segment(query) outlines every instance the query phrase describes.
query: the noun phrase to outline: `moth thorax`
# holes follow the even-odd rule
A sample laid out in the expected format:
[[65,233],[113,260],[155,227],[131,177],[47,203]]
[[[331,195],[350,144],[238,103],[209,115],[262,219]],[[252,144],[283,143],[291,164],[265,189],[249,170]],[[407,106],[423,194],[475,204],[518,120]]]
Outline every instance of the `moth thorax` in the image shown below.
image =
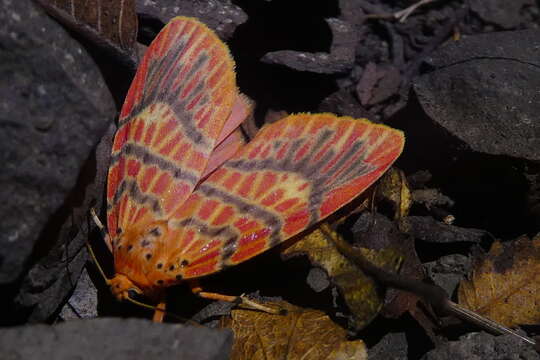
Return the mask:
[[183,269],[186,265],[186,261],[176,254],[175,247],[178,243],[178,232],[168,221],[154,220],[131,227],[122,233],[115,244],[115,269],[117,273],[123,274],[141,289],[145,295],[179,283],[183,278]]

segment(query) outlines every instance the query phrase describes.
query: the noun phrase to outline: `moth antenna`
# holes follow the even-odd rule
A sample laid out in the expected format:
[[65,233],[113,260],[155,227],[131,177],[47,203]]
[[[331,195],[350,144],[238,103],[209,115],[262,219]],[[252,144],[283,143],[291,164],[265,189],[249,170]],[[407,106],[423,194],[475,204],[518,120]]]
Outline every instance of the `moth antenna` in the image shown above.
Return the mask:
[[111,284],[110,283],[110,280],[105,274],[97,259],[93,250],[89,242],[86,242],[87,248],[90,255],[93,261],[100,273],[107,285]]
[[[110,284],[110,280],[105,274],[100,264],[97,259],[93,250],[93,249],[88,241],[86,243],[88,251],[94,263],[98,269],[105,282],[109,285]],[[92,218],[96,225],[99,229],[106,242],[107,244],[108,242],[109,236],[100,220],[99,219],[96,214],[94,208],[91,208],[90,211]]]
[[200,324],[192,320],[184,318],[173,313],[167,311],[156,306],[155,306],[141,302],[132,298],[128,296],[126,299],[130,302],[136,305],[155,311],[163,312],[165,315],[170,316],[176,319],[185,323],[189,323],[193,324],[197,326],[201,326]]
[[109,235],[101,221],[97,215],[94,208],[90,208],[90,212],[93,220],[96,225],[100,231],[101,234],[105,242],[111,251],[112,251],[110,243],[110,235]]
[[375,185],[374,190],[370,195],[370,212],[373,213],[376,211],[375,207],[376,207],[375,203],[376,201],[376,197],[378,189],[378,185]]

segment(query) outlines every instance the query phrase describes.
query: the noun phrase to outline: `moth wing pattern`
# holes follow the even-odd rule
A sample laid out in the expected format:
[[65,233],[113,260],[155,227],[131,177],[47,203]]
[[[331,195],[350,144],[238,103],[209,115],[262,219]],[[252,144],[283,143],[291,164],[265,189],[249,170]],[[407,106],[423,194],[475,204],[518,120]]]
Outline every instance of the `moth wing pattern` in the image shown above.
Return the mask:
[[177,230],[178,252],[171,256],[180,259],[184,265],[183,278],[191,278],[204,276],[244,261],[290,238],[313,224],[322,220],[349,202],[367,188],[385,172],[401,153],[404,145],[404,136],[401,131],[360,119],[336,116],[332,114],[299,114],[289,116],[275,123],[263,127],[252,141],[245,146],[200,184],[175,217],[177,221],[169,224]]
[[248,97],[242,94],[238,94],[230,115],[223,127],[220,135],[218,138],[218,144],[214,149],[210,157],[203,176],[205,178],[230,157],[235,154],[238,149],[245,144],[245,138],[239,126],[253,113],[253,103]]
[[211,173],[217,168],[234,155],[241,147],[245,145],[245,138],[240,129],[236,129],[230,134],[215,148],[210,157],[205,171],[203,177],[204,178]]
[[243,94],[239,93],[233,105],[230,116],[225,123],[218,139],[218,143],[222,142],[228,136],[243,123],[246,119],[252,115],[253,111],[254,105],[253,101]]
[[149,219],[167,219],[172,216],[192,192],[204,173],[209,157],[216,146],[224,124],[229,116],[238,93],[236,86],[233,60],[226,45],[206,26],[193,18],[177,17],[170,21],[162,30],[148,48],[142,60],[129,90],[119,118],[119,126],[113,144],[107,191],[107,220],[109,233],[113,239],[127,225],[143,223]]

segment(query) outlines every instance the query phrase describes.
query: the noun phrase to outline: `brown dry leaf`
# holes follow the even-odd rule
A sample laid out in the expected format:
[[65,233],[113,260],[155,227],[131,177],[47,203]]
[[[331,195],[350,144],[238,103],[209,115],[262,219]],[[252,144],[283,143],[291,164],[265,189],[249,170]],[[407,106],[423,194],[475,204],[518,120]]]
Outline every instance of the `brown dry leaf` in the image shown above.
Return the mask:
[[230,317],[223,318],[221,322],[222,327],[229,327],[234,331],[235,337],[231,356],[231,360],[242,360],[246,359],[255,360],[276,360],[280,359],[325,360],[346,360],[350,359],[358,360],[367,359],[367,353],[365,345],[362,340],[347,341],[346,330],[336,324],[326,315],[321,311],[296,307],[286,302],[278,302],[273,304],[288,311],[287,315],[274,315],[258,311],[239,309],[233,310]]
[[[399,276],[403,279],[421,281],[425,278],[422,265],[415,250],[413,238],[403,234],[397,229],[396,224],[383,215],[375,213],[364,212],[357,220],[352,229],[357,245],[354,249],[350,245],[336,242],[340,247],[340,251],[345,254],[362,269],[363,256],[358,256],[357,246],[375,249],[392,249],[403,257],[403,261],[400,267]],[[391,288],[386,291],[384,305],[380,314],[389,318],[398,318],[407,312],[423,327],[430,338],[435,339],[434,328],[438,327],[431,319],[435,319],[429,309],[429,305],[424,303],[418,295],[412,292]],[[372,273],[376,278],[382,274]]]
[[412,202],[412,198],[410,189],[403,171],[392,166],[383,176],[378,183],[377,188],[377,201],[383,200],[388,201],[393,204],[395,210],[394,219],[402,219],[408,215]]
[[[377,315],[383,305],[384,295],[379,285],[370,277],[365,274],[338,251],[333,242],[326,236],[340,237],[337,233],[331,231],[327,225],[326,228],[332,232],[328,235],[319,228],[317,228],[283,251],[284,256],[293,256],[297,254],[307,254],[312,263],[323,268],[340,291],[349,309],[354,316],[354,321],[348,325],[357,330],[363,328]],[[393,272],[398,269],[401,262],[401,255],[392,248],[376,249],[358,248],[362,255],[374,265]]]
[[540,324],[540,235],[531,240],[526,237],[519,238],[511,242],[504,244],[498,241],[493,244],[488,254],[475,265],[469,280],[462,280],[458,292],[459,304],[506,326],[511,327],[521,324]]
[[48,13],[69,28],[85,37],[93,43],[132,67],[136,69],[137,59],[136,53],[137,17],[135,10],[135,0],[119,0],[115,1],[99,0],[36,0],[39,4],[43,6]]

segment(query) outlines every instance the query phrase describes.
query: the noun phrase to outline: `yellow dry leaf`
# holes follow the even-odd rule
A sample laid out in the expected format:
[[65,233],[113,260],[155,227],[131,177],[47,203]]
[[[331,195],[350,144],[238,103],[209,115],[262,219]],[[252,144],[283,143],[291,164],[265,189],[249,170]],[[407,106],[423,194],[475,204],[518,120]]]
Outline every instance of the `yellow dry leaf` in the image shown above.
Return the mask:
[[465,307],[509,327],[515,326],[519,324],[540,324],[540,233],[533,240],[523,237],[506,244],[495,241],[486,257],[475,266],[469,280],[463,280],[460,285],[458,293],[459,303]]
[[389,201],[393,204],[395,209],[394,218],[399,219],[406,217],[408,215],[412,202],[412,197],[407,180],[403,171],[392,166],[380,179],[377,186],[377,200],[383,199]]
[[309,309],[303,309],[284,302],[272,303],[288,311],[287,315],[275,315],[253,310],[237,309],[232,311],[230,317],[223,318],[221,322],[222,327],[229,327],[234,331],[235,337],[231,356],[231,360],[279,360],[283,359],[294,360],[328,360],[357,360],[367,359],[367,353],[365,345],[362,340],[348,341],[345,330],[336,324],[326,315],[321,311]]
[[[299,253],[307,254],[312,263],[323,268],[340,291],[349,309],[354,316],[354,323],[349,324],[352,328],[359,330],[366,326],[377,316],[383,304],[384,294],[379,285],[370,277],[365,274],[338,251],[333,242],[328,236],[336,237],[340,235],[326,227],[329,234],[317,228],[283,251],[284,255],[291,255]],[[362,255],[374,265],[390,271],[395,271],[399,268],[402,259],[400,254],[395,249],[387,248],[378,250],[359,248]]]

